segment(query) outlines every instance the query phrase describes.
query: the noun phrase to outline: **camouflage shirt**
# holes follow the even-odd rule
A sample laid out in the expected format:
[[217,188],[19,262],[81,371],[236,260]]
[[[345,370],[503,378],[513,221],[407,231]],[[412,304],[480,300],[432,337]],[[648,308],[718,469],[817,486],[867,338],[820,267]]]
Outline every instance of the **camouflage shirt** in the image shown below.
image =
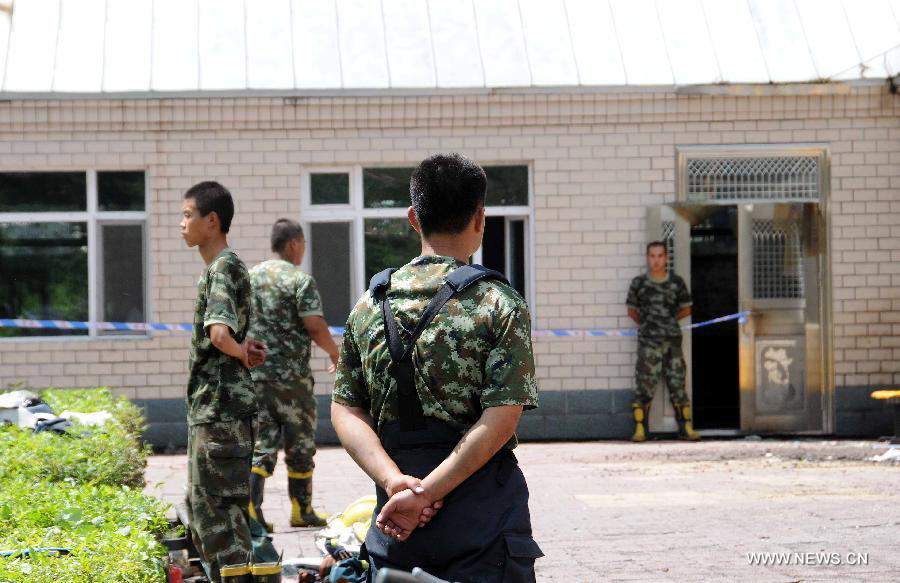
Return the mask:
[[670,274],[662,281],[658,282],[651,279],[646,273],[632,279],[626,302],[627,307],[635,309],[640,316],[639,337],[644,338],[680,338],[682,334],[676,316],[679,310],[691,305],[691,296],[683,279],[675,274]]
[[191,426],[221,420],[233,420],[253,414],[257,411],[256,397],[249,370],[236,358],[226,355],[213,345],[208,335],[208,327],[214,324],[225,324],[230,330],[236,342],[242,342],[248,334],[251,316],[251,289],[249,275],[245,265],[232,249],[226,247],[208,266],[198,284],[198,292],[195,308],[190,354],[187,399],[188,422]]
[[[530,316],[526,303],[511,286],[492,280],[482,280],[450,299],[417,341],[413,354],[416,388],[426,416],[443,420],[462,432],[468,430],[479,418],[483,409],[503,405],[523,405],[526,410],[536,408],[538,401],[531,339]],[[368,409],[380,430],[386,422],[397,420],[399,408],[396,383],[388,372],[390,357],[381,310],[367,291],[353,309],[347,321],[332,398],[336,403]],[[393,273],[388,296],[403,342],[407,342],[411,332],[449,273],[464,264],[450,257],[422,256]]]
[[281,381],[290,382],[311,377],[310,367],[311,339],[302,321],[305,316],[319,316],[323,315],[321,301],[314,279],[289,262],[278,259],[271,259],[254,266],[249,272],[253,291],[254,318],[251,327],[251,336],[267,344],[266,363],[251,370],[254,381]]

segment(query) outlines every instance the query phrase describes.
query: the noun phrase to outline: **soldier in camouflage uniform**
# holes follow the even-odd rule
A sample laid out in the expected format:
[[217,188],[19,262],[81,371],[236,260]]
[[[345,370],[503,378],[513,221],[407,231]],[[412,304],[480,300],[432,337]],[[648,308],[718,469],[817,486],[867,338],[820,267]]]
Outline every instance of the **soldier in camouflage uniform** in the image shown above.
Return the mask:
[[626,303],[629,316],[639,325],[635,396],[632,405],[635,424],[635,431],[631,441],[642,442],[647,438],[647,424],[651,402],[657,386],[664,379],[675,411],[681,439],[698,440],[699,436],[692,427],[690,402],[685,390],[686,367],[682,351],[682,334],[678,321],[691,314],[691,297],[684,281],[679,275],[667,273],[667,251],[664,242],[654,241],[647,245],[648,272],[633,279],[629,289]]
[[281,218],[272,226],[271,249],[279,257],[259,263],[249,271],[253,292],[254,316],[250,334],[267,345],[267,362],[251,371],[260,400],[259,431],[252,467],[250,515],[271,530],[271,524],[266,523],[261,510],[265,479],[271,475],[276,465],[278,451],[283,443],[288,474],[288,489],[292,507],[290,524],[297,527],[323,526],[328,516],[316,512],[312,506],[312,478],[315,452],[316,404],[313,392],[314,381],[310,367],[311,340],[315,341],[331,358],[330,372],[334,372],[339,352],[323,317],[321,300],[314,279],[299,269],[305,250],[303,230],[297,222]]
[[410,401],[401,401],[396,362],[391,357],[383,310],[389,305],[403,343],[407,345],[426,308],[450,274],[461,268],[480,245],[484,226],[485,175],[479,165],[457,154],[433,156],[420,164],[410,181],[413,205],[408,212],[410,222],[422,237],[422,255],[386,277],[390,287],[384,293],[369,291],[358,301],[347,321],[332,399],[332,422],[344,446],[356,462],[375,481],[378,500],[375,519],[364,544],[370,560],[370,582],[382,567],[409,570],[416,565],[439,577],[453,581],[534,582],[534,560],[543,555],[531,535],[527,485],[511,451],[516,446],[515,428],[523,410],[537,407],[537,387],[531,341],[530,315],[525,301],[512,287],[496,279],[481,279],[450,298],[414,343],[408,380],[422,424],[420,429],[406,430],[403,419]]
[[197,246],[207,266],[199,282],[191,344],[187,393],[187,412],[189,428],[188,453],[188,507],[193,538],[210,569],[213,581],[249,581],[250,566],[246,562],[251,545],[247,514],[250,469],[256,426],[257,401],[249,369],[264,361],[264,346],[248,338],[251,316],[251,286],[246,266],[227,244],[226,237],[235,210],[230,193],[217,182],[202,182],[186,191],[182,207],[181,233],[188,246]]

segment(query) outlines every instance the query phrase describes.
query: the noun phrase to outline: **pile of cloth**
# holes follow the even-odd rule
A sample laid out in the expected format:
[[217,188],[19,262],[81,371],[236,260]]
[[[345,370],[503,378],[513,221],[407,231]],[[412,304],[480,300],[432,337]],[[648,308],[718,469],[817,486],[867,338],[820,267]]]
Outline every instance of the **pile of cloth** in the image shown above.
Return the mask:
[[31,429],[35,432],[50,431],[60,434],[69,434],[73,421],[86,426],[101,426],[113,418],[112,413],[105,411],[90,413],[84,413],[72,411],[65,411],[58,415],[54,413],[51,407],[36,394],[27,390],[16,390],[0,394],[0,423],[12,423],[23,429]]
[[324,528],[315,534],[315,545],[323,557],[315,557],[291,559],[285,561],[286,573],[293,569],[297,569],[300,583],[324,582],[333,583],[359,583],[367,580],[368,563],[364,559],[360,559],[360,551],[373,516],[376,500],[374,495],[361,497],[350,504],[342,512],[331,516]]

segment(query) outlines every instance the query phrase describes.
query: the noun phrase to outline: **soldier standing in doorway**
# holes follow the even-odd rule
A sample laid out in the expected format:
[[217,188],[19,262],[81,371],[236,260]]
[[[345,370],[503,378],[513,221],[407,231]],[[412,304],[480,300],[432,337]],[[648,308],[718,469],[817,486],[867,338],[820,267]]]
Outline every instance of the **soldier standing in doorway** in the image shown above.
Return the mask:
[[279,450],[283,444],[288,475],[288,491],[291,502],[290,524],[295,527],[324,526],[327,516],[314,510],[312,504],[312,481],[315,451],[316,403],[313,391],[314,382],[310,366],[312,340],[327,353],[331,361],[328,371],[333,373],[337,364],[339,352],[323,317],[322,304],[314,278],[299,269],[306,248],[302,227],[295,221],[280,218],[272,227],[271,248],[277,257],[258,264],[249,271],[253,290],[254,318],[250,333],[268,346],[266,362],[252,371],[260,402],[259,433],[254,454],[251,481],[250,515],[272,532],[272,525],[264,520],[261,508],[265,481],[274,471]]
[[193,322],[187,391],[188,443],[188,509],[190,526],[195,543],[209,567],[212,581],[226,583],[245,580],[251,573],[248,557],[251,547],[248,514],[250,468],[256,431],[257,399],[249,369],[264,362],[264,345],[249,338],[252,305],[250,279],[245,264],[228,245],[226,239],[234,213],[234,204],[230,192],[217,182],[201,182],[185,192],[182,208],[181,235],[189,247],[197,247],[207,266],[199,282]]
[[678,424],[680,439],[697,440],[701,438],[693,429],[690,401],[685,390],[686,367],[682,349],[682,333],[678,321],[691,315],[691,297],[684,280],[679,276],[667,271],[668,256],[665,242],[655,241],[647,244],[646,253],[648,271],[632,280],[626,302],[629,316],[638,324],[638,351],[635,376],[636,388],[632,406],[635,423],[635,431],[631,439],[635,442],[643,442],[647,439],[649,410],[654,393],[661,380],[665,380]]

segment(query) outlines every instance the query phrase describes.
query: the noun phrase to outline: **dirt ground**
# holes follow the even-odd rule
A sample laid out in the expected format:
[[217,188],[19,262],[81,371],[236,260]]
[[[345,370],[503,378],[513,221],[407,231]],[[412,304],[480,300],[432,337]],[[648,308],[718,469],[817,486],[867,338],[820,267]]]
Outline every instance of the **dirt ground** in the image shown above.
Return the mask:
[[[642,444],[599,442],[524,443],[516,451],[531,491],[530,505],[535,537],[546,556],[537,562],[538,582],[658,581],[752,581],[795,582],[828,581],[900,581],[900,462],[871,460],[889,451],[888,446],[874,441],[780,440],[748,438],[699,442],[655,441]],[[324,511],[338,511],[359,496],[374,492],[371,483],[341,448],[327,447],[317,453],[315,483],[316,507]],[[313,544],[314,529],[292,529],[287,525],[290,508],[286,492],[286,474],[282,465],[268,482],[263,510],[276,527],[274,543],[287,557],[319,555]],[[147,491],[173,502],[183,497],[186,458],[182,455],[152,456],[147,471]],[[770,565],[751,564],[768,560]]]

